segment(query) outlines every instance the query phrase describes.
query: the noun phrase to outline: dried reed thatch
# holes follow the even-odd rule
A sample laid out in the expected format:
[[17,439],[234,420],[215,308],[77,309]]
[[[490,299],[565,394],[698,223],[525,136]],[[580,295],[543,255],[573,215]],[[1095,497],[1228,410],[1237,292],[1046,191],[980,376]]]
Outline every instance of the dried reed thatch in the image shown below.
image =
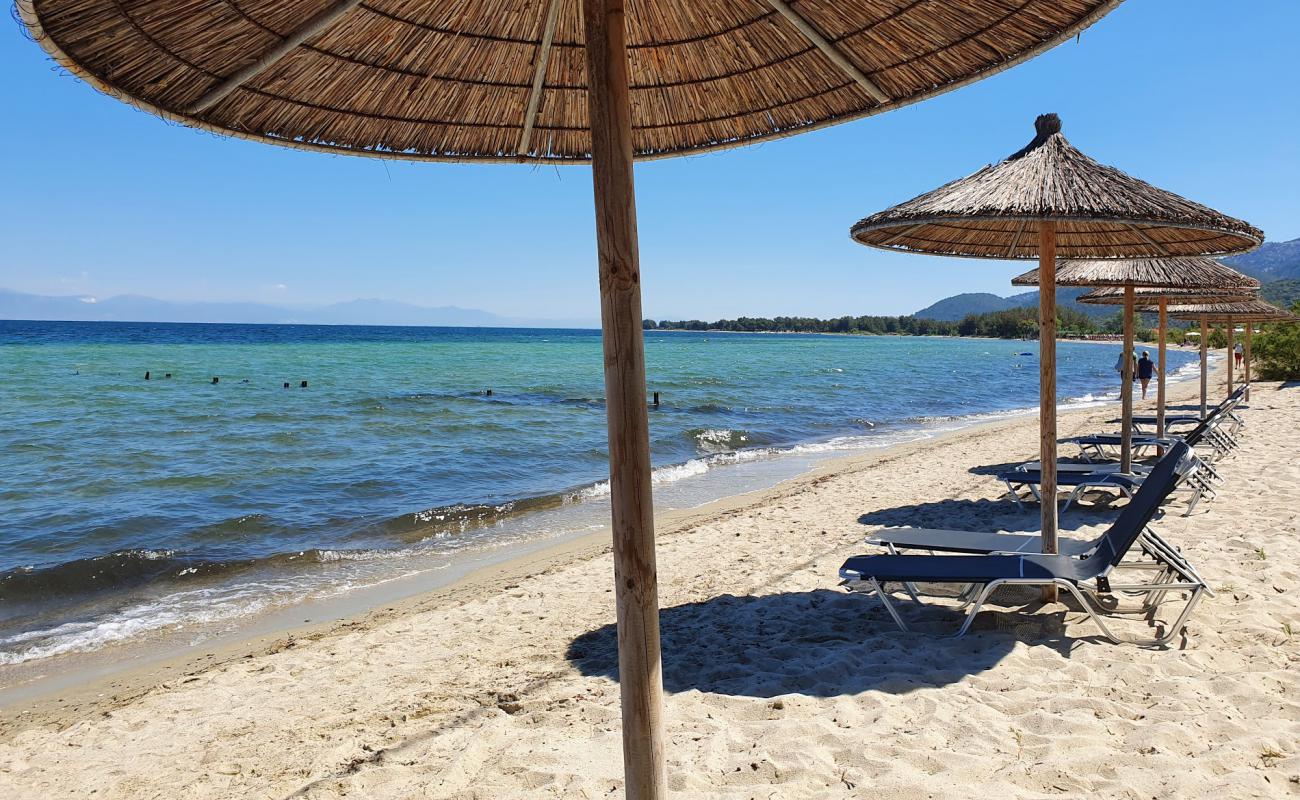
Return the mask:
[[[1163,300],[1170,304],[1184,305],[1220,302],[1240,302],[1256,298],[1256,290],[1244,289],[1238,290],[1212,289],[1139,287],[1134,289],[1137,310],[1145,311],[1158,310],[1159,301]],[[1096,289],[1075,299],[1080,303],[1102,305],[1123,305],[1125,301],[1125,290],[1120,287],[1107,287]]]
[[862,244],[888,249],[952,256],[1025,260],[1039,256],[1038,222],[1055,222],[1057,258],[1124,258],[1220,255],[1252,250],[1262,242],[1263,233],[1248,224],[1151,185],[1087,157],[1061,135],[1059,118],[1051,114],[1038,117],[1035,138],[1023,149],[1001,162],[862,220],[852,227],[851,236]]
[[1300,320],[1289,312],[1258,299],[1252,299],[1247,301],[1176,305],[1169,305],[1168,313],[1176,319],[1228,323],[1250,321],[1273,321],[1284,322]]
[[[1082,259],[1065,261],[1057,265],[1056,282],[1057,286],[1084,287],[1121,287],[1128,286],[1173,289],[1218,289],[1238,292],[1258,290],[1260,282],[1233,269],[1212,258],[1186,257],[1179,258],[1101,259]],[[1017,276],[1010,281],[1016,286],[1037,286],[1039,277],[1038,268]]]
[[[312,149],[407,159],[585,161],[591,156],[580,0],[16,0],[21,18],[38,42],[64,67],[111,95],[165,118],[211,131]],[[879,113],[941,93],[1014,65],[1074,36],[1118,5],[1121,0],[953,0],[944,3],[888,0],[634,0],[627,11],[635,153],[642,158],[662,157],[722,148]]]

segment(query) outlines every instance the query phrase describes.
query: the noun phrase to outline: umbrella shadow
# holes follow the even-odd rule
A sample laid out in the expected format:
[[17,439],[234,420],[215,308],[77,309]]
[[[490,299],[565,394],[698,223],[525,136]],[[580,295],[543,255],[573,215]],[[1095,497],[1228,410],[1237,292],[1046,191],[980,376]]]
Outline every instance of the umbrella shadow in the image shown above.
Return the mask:
[[[924,633],[900,633],[874,598],[838,591],[818,590],[755,596],[722,595],[703,601],[660,609],[663,687],[672,693],[693,690],[725,695],[768,698],[791,694],[821,697],[853,695],[872,690],[898,694],[955,683],[964,677],[991,669],[1011,652],[1017,640],[1013,635],[975,633],[961,639],[941,638]],[[616,625],[610,624],[578,636],[571,643],[565,656],[584,675],[618,679]],[[927,628],[955,632],[964,616],[960,612],[932,607],[923,612]],[[1044,614],[1039,621],[1051,625],[1055,615]],[[995,627],[989,621],[979,627]]]

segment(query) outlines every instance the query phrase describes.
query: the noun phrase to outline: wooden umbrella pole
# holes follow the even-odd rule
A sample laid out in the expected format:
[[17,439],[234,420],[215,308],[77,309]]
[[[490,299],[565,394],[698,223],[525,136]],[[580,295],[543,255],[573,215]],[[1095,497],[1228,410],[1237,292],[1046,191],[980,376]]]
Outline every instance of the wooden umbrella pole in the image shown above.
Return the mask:
[[1253,322],[1247,321],[1245,329],[1244,362],[1244,373],[1243,378],[1245,389],[1244,398],[1248,403],[1250,399],[1251,375],[1251,342],[1253,330]]
[[1226,325],[1227,370],[1226,373],[1226,396],[1232,395],[1234,380],[1234,331],[1235,325],[1230,319]]
[[1158,340],[1157,413],[1157,438],[1163,438],[1165,434],[1166,400],[1166,381],[1165,377],[1166,365],[1166,346],[1168,318],[1167,313],[1167,298],[1161,297],[1158,302],[1159,315],[1158,322]]
[[1123,357],[1121,396],[1122,410],[1121,445],[1121,472],[1127,473],[1131,471],[1132,457],[1133,380],[1134,322],[1135,289],[1133,284],[1126,284],[1124,288]]
[[623,0],[583,0],[597,242],[598,248],[611,487],[613,542],[626,793],[628,800],[657,800],[666,794],[659,623],[649,444],[634,185],[631,110]]
[[[1057,532],[1057,436],[1056,413],[1056,234],[1054,222],[1041,222],[1040,226],[1039,259],[1040,330],[1039,334],[1040,356],[1040,452],[1041,482],[1041,531],[1042,553],[1058,553]],[[1043,602],[1057,602],[1057,590],[1054,585],[1043,588]]]
[[1200,416],[1203,420],[1208,412],[1208,345],[1209,331],[1207,318],[1202,316],[1200,322],[1200,365],[1201,369],[1200,380]]

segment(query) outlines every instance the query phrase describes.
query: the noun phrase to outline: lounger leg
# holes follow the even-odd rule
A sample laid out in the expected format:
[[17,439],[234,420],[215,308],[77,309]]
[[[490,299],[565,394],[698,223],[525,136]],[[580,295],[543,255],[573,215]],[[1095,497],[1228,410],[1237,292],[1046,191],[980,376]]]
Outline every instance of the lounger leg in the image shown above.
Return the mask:
[[1062,513],[1067,512],[1072,504],[1081,494],[1085,487],[1083,486],[1078,486],[1070,494],[1062,510]]
[[[911,582],[903,582],[904,588],[914,603],[920,603],[915,585]],[[886,542],[884,545],[888,553],[892,555],[898,555],[899,553],[893,542]]]
[[1183,515],[1185,517],[1190,516],[1199,502],[1204,492],[1204,486],[1198,483],[1193,489],[1193,494]]
[[1017,491],[1013,486],[1010,481],[1003,479],[1004,484],[1007,486],[1008,493],[1015,503],[1018,510],[1023,511],[1025,510]]
[[1079,588],[1067,581],[1057,580],[1056,584],[1064,588],[1072,594],[1106,638],[1115,643],[1127,643],[1142,646],[1158,646],[1166,644],[1182,631],[1189,616],[1204,590],[1202,586],[1184,589],[1193,593],[1182,612],[1164,635],[1153,639],[1140,639],[1118,636],[1110,630]]
[[968,632],[976,616],[984,603],[993,591],[1001,585],[1004,581],[995,581],[984,586],[977,599],[971,606],[967,614],[965,621],[953,638],[961,638]]
[[874,577],[868,579],[876,594],[891,617],[900,629],[906,633],[910,630],[898,613],[879,582]]

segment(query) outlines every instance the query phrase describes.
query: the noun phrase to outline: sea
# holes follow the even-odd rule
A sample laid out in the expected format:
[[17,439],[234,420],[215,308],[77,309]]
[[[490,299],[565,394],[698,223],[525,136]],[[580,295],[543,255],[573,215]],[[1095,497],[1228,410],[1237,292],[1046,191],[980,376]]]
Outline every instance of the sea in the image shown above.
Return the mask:
[[[0,321],[0,667],[168,639],[192,645],[238,630],[260,615],[359,593],[390,582],[426,588],[464,568],[600,530],[609,517],[601,342],[597,330]],[[684,509],[771,486],[832,458],[928,437],[986,420],[1036,411],[1037,342],[955,338],[649,331],[646,338],[650,422],[657,508]],[[1067,406],[1106,402],[1117,396],[1117,345],[1063,342],[1058,346],[1059,400]],[[1169,351],[1170,369],[1180,376],[1195,374],[1195,353]]]

